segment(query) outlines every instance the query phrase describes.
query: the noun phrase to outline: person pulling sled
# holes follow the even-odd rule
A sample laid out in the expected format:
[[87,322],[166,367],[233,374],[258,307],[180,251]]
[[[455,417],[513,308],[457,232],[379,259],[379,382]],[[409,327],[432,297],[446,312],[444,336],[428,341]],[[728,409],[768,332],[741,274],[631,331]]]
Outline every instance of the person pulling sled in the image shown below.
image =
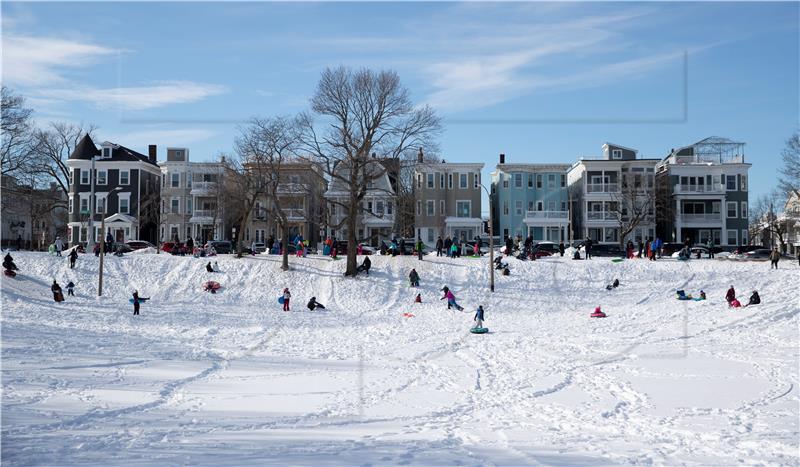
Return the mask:
[[61,286],[59,285],[55,279],[54,278],[51,288],[55,302],[63,302],[64,298]]
[[369,271],[371,267],[371,261],[368,256],[365,256],[363,261],[361,265],[357,267],[356,273],[362,272],[362,271],[366,273],[367,276],[369,276]]
[[463,311],[463,307],[458,304],[455,297],[453,293],[449,288],[445,286],[441,289],[444,293],[444,296],[439,300],[447,299],[447,309],[455,308],[459,311]]
[[16,266],[10,253],[8,253],[4,258],[2,265],[5,270],[5,275],[11,277],[16,276],[16,272],[13,271],[19,270],[17,266]]

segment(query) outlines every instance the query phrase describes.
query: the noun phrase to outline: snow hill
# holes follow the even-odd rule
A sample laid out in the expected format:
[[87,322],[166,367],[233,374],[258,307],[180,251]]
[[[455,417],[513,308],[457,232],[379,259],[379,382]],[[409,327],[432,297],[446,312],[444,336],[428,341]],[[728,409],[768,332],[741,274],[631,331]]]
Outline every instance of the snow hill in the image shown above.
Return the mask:
[[[206,260],[140,253],[107,258],[104,297],[96,298],[97,258],[82,254],[75,270],[69,270],[66,258],[23,252],[14,255],[22,275],[2,281],[2,465],[371,465],[678,464],[798,464],[798,328],[800,268],[782,261],[780,271],[770,271],[767,264],[718,260],[613,262],[601,257],[586,262],[553,257],[533,262],[509,260],[512,276],[497,276],[497,292],[489,295],[487,260],[374,256],[371,277],[342,278],[345,262],[318,257],[291,260],[292,271],[281,272],[278,257],[217,257],[222,273],[206,273]],[[761,293],[762,305],[731,310],[722,298],[731,284],[745,301],[753,289]],[[74,280],[77,296],[56,305],[48,288],[55,277],[63,287]],[[489,335],[469,334],[474,309],[484,304]],[[439,291],[444,284],[453,289],[465,312],[447,310]],[[707,302],[676,301],[675,289],[708,293]],[[282,312],[276,299],[285,286],[292,291],[291,313]],[[133,289],[149,299],[136,317],[128,300]],[[420,290],[408,288],[407,274],[413,266],[421,275]],[[212,279],[223,285],[216,296],[201,291],[202,282]],[[304,305],[313,294],[328,310],[309,312]],[[603,320],[588,317],[598,304],[609,316]],[[618,290],[604,290],[616,277],[622,282]],[[418,291],[424,303],[413,303]]]

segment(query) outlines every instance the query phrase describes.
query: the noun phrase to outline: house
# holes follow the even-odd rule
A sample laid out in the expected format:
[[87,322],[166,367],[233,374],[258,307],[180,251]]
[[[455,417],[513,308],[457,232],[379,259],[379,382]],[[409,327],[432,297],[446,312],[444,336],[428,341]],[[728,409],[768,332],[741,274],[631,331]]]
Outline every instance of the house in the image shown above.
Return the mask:
[[[98,148],[88,134],[83,137],[66,162],[70,172],[69,197],[69,244],[84,243],[89,240],[89,219],[94,220],[94,241],[100,241],[101,221],[105,215],[106,229],[119,243],[137,238],[155,243],[157,239],[160,170],[156,160],[157,147],[151,144],[147,156],[115,143],[104,142]],[[92,180],[94,184],[94,200],[92,200]],[[93,159],[95,166],[94,175],[92,169]]]
[[66,239],[67,227],[67,198],[62,189],[53,181],[48,188],[41,188],[23,183],[15,177],[10,175],[4,175],[2,179],[2,233],[2,246],[6,248],[11,246],[16,247],[41,250],[45,249],[52,244],[57,236],[61,236]]
[[[629,240],[635,243],[655,237],[656,220],[655,215],[655,168],[660,159],[638,158],[638,150],[606,142],[602,147],[602,156],[598,158],[582,158],[571,166],[567,172],[567,182],[572,209],[572,239],[590,239],[595,243],[608,244],[621,244]],[[643,215],[637,221],[633,221],[633,212],[644,209]]]
[[[397,203],[396,188],[396,176],[392,170],[393,164],[374,157],[362,166],[366,175],[362,181],[366,186],[357,217],[356,228],[356,239],[375,247],[380,246],[381,242],[389,243],[394,236],[394,229]],[[328,216],[325,229],[326,236],[341,240],[347,238],[347,210],[350,206],[349,196],[350,192],[350,166],[348,162],[343,161],[336,164],[333,170],[334,174],[329,183],[325,196],[328,208]]]
[[[297,159],[281,163],[278,170],[277,201],[280,208],[286,216],[288,225],[289,239],[300,235],[312,245],[316,245],[320,240],[321,234],[320,230],[324,217],[324,196],[327,186],[321,166],[311,161]],[[276,239],[281,238],[281,230],[274,216],[269,213],[270,200],[263,195],[255,204],[244,238],[245,242],[264,242],[269,235]]]
[[414,169],[414,186],[415,211],[414,218],[417,237],[430,247],[435,247],[438,237],[465,240],[472,240],[483,233],[483,225],[481,217],[481,170],[485,164],[475,163],[425,162],[420,151]]
[[223,238],[224,219],[219,200],[221,194],[217,188],[222,176],[222,164],[215,162],[191,162],[188,148],[167,148],[167,159],[159,163],[161,175],[161,193],[160,242],[185,242],[190,236],[195,243],[203,244],[210,240],[219,240]]
[[717,245],[731,248],[748,243],[748,171],[751,165],[744,160],[744,143],[718,137],[709,137],[690,145],[673,150],[658,163],[656,176],[663,208],[659,210],[658,233],[665,241],[678,242],[707,243],[710,239]]
[[495,234],[504,239],[510,236],[523,238],[531,236],[534,241],[551,241],[556,242],[568,240],[569,215],[569,203],[567,185],[567,172],[570,168],[570,164],[559,164],[507,163],[505,154],[500,154],[500,160],[492,175],[491,201]]

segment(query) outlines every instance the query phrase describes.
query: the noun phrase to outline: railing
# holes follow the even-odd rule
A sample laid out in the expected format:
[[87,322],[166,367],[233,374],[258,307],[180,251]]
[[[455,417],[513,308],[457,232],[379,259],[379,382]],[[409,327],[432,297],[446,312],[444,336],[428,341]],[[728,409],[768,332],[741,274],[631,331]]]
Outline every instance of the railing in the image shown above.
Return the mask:
[[287,208],[282,209],[282,210],[288,219],[300,219],[305,218],[305,209]]
[[613,212],[593,211],[589,211],[591,212],[587,212],[587,220],[593,221],[610,220],[617,220],[617,213]]
[[594,184],[588,183],[586,186],[587,193],[619,193],[619,183]]
[[195,217],[214,217],[215,213],[215,210],[194,210],[193,215]]
[[698,185],[676,184],[674,191],[677,193],[725,193],[725,186],[721,184],[702,185]]
[[568,211],[532,211],[530,210],[526,212],[526,218],[541,219],[567,219],[568,215]]
[[191,192],[205,192],[210,191],[216,189],[216,182],[193,182],[192,185]]
[[696,222],[717,221],[721,221],[722,218],[720,213],[689,214],[685,213],[681,214],[682,222]]
[[308,191],[306,185],[299,183],[279,183],[277,186],[277,191],[281,193],[303,193]]

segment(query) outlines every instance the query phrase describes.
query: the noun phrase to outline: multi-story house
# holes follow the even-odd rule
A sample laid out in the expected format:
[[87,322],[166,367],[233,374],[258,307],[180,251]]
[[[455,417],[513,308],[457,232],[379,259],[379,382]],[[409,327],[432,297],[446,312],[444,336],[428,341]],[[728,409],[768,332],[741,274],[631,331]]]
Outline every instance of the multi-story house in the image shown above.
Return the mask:
[[13,246],[21,248],[40,249],[45,249],[52,244],[57,236],[62,236],[66,241],[67,223],[67,198],[64,192],[55,182],[51,183],[49,188],[40,188],[22,183],[12,175],[4,175],[2,179],[2,227],[2,245],[6,247]]
[[[286,216],[287,220],[290,239],[300,235],[312,245],[316,245],[320,240],[320,234],[321,222],[324,218],[323,199],[327,186],[320,164],[302,160],[294,160],[281,163],[278,172],[277,201],[280,208]],[[274,216],[270,216],[266,196],[256,201],[244,238],[245,242],[259,242],[263,243],[269,235],[276,239],[281,238],[281,231]]]
[[165,242],[185,242],[190,236],[195,243],[204,243],[210,240],[218,240],[223,238],[224,219],[221,210],[219,183],[222,177],[222,165],[217,162],[190,162],[188,148],[167,148],[167,159],[159,163],[161,172],[161,198],[160,241]]
[[[391,164],[385,164],[379,159],[373,159],[366,164],[364,171],[369,174],[366,184],[366,193],[362,200],[356,224],[356,239],[377,248],[383,242],[389,243],[393,237],[397,203],[395,185],[390,178]],[[336,176],[332,177],[324,196],[328,201],[328,219],[326,227],[326,236],[341,240],[347,238],[346,209],[349,202],[350,186],[343,180],[348,180],[350,169],[346,162],[341,162],[334,168]]]
[[[600,159],[582,158],[571,166],[567,173],[567,181],[572,209],[572,239],[581,239],[590,238],[594,243],[617,244],[629,241],[637,242],[655,238],[655,199],[656,193],[654,176],[655,168],[660,159],[637,158],[637,150],[606,142],[602,147],[603,153]],[[629,210],[630,205],[646,207],[643,216],[636,222],[631,221]],[[624,230],[633,227],[628,234],[624,236]]]
[[[94,219],[95,241],[100,241],[102,218],[105,212],[106,231],[111,233],[115,240],[121,242],[133,239],[140,239],[155,243],[157,239],[160,170],[156,161],[157,147],[151,144],[147,156],[120,145],[105,141],[98,149],[88,134],[78,144],[66,163],[70,172],[70,183],[68,196],[69,210],[69,244],[83,243],[89,241],[89,218]],[[95,186],[95,203],[90,203],[92,178]],[[92,158],[96,169],[92,175]]]
[[483,225],[481,215],[481,203],[482,193],[480,173],[484,165],[483,163],[452,163],[444,161],[438,162],[424,162],[420,152],[414,171],[415,224],[417,237],[429,246],[435,246],[438,237],[448,237],[461,240],[472,240],[483,233]]
[[570,164],[506,164],[505,154],[500,154],[500,161],[492,175],[492,185],[491,202],[493,210],[494,233],[502,239],[510,236],[514,238],[531,236],[534,241],[551,241],[556,242],[568,240],[569,210],[567,183],[567,172],[570,168]]
[[787,252],[796,255],[800,254],[800,195],[792,191],[788,197],[782,214],[778,220],[784,224],[784,230],[786,233]]
[[657,174],[660,195],[663,199],[664,208],[659,210],[659,235],[667,241],[682,242],[686,240],[695,243],[706,243],[711,239],[716,245],[731,247],[748,243],[748,171],[751,165],[744,161],[744,143],[735,142],[725,138],[709,137],[691,145],[672,150],[658,163]]

